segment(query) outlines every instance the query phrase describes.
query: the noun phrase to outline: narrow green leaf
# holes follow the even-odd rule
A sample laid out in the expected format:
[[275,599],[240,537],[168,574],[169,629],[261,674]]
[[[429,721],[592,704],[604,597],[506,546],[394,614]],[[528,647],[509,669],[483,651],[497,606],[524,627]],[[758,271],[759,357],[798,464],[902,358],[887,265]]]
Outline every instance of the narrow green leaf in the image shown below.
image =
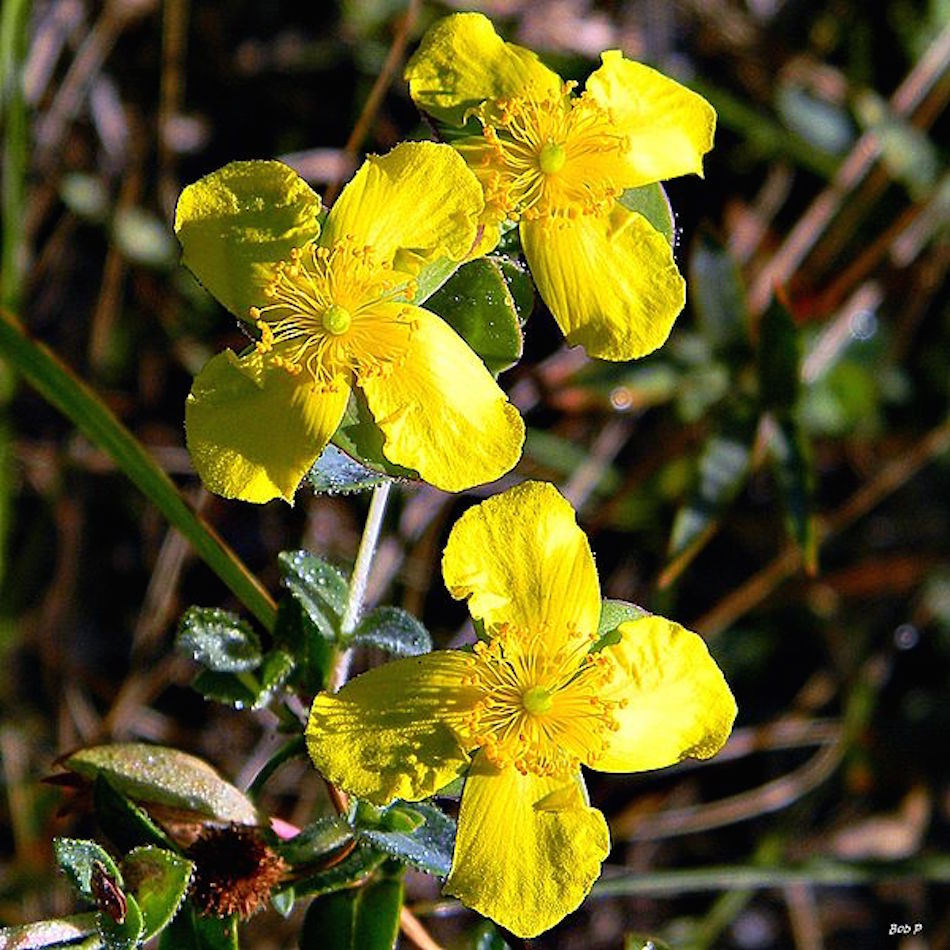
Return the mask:
[[702,335],[713,349],[719,350],[738,345],[747,346],[749,336],[749,317],[746,302],[746,292],[737,264],[726,249],[708,234],[702,233],[695,242],[690,256],[689,279],[689,293]]
[[660,184],[656,183],[634,188],[628,189],[620,196],[619,201],[627,209],[643,215],[655,229],[665,236],[671,245],[675,242],[675,223],[672,208],[664,190]]
[[785,511],[787,531],[801,549],[806,570],[813,574],[817,569],[818,544],[812,501],[815,479],[811,449],[803,428],[792,416],[781,414],[773,419],[773,424],[769,430],[769,455]]
[[672,531],[669,554],[671,559],[661,579],[661,587],[669,584],[698,552],[716,528],[723,513],[742,487],[748,474],[752,447],[757,425],[757,416],[743,403],[732,407],[718,430],[707,439],[700,456],[697,482],[691,496],[677,514]]
[[464,264],[444,286],[430,297],[426,307],[438,314],[467,342],[493,373],[498,373],[516,363],[522,355],[523,343],[520,322],[514,298],[500,266],[495,260],[481,258]]
[[278,844],[277,849],[282,858],[292,865],[304,865],[316,862],[349,842],[354,837],[354,830],[346,820],[338,816],[326,816],[315,820],[294,837]]
[[152,820],[144,809],[113,787],[103,774],[98,774],[93,785],[93,798],[96,817],[100,827],[111,843],[122,853],[140,845],[152,845],[175,849],[174,843]]
[[300,936],[299,950],[323,950],[328,947],[338,950],[391,950],[395,946],[399,931],[399,920],[403,897],[403,884],[401,876],[373,881],[357,889],[352,888],[327,895],[314,900],[308,909]]
[[383,449],[385,437],[375,422],[364,397],[359,391],[353,390],[342,420],[331,441],[349,456],[367,467],[378,471],[395,479],[418,479],[418,475],[412,470],[392,463],[384,456]]
[[65,873],[82,898],[95,904],[97,898],[93,882],[97,864],[102,866],[105,872],[121,886],[123,878],[120,871],[110,855],[102,847],[92,840],[68,838],[55,838],[53,842],[54,854],[58,865]]
[[149,939],[167,926],[178,911],[186,895],[193,871],[194,863],[166,849],[151,847],[142,847],[133,850],[123,859],[122,867],[128,888],[132,893],[142,913],[143,921],[143,939]]
[[205,761],[172,748],[141,743],[118,743],[79,750],[64,761],[65,767],[91,780],[102,774],[116,789],[137,801],[156,803],[191,811],[222,821],[257,825],[260,817],[250,800],[234,786],[226,781]]
[[96,912],[91,912],[66,917],[35,922],[30,924],[8,927],[0,927],[0,947],[22,950],[39,950],[52,947],[59,948],[97,933]]
[[217,672],[239,672],[256,669],[260,665],[262,657],[260,639],[248,623],[234,613],[216,608],[189,607],[183,615],[179,623],[176,641],[177,647],[210,670]]
[[353,633],[353,642],[358,644],[377,647],[397,656],[415,656],[430,652],[433,647],[431,637],[425,627],[414,617],[403,609],[391,606],[383,606],[375,609],[363,617]]
[[127,893],[125,897],[124,912],[122,916],[114,916],[101,909],[97,915],[97,926],[99,934],[107,950],[136,950],[144,936],[144,916],[134,896]]
[[397,817],[414,815],[422,819],[415,828],[408,830],[387,830],[383,828],[360,830],[360,836],[374,846],[400,861],[437,876],[446,877],[451,869],[456,827],[455,822],[434,806],[422,803],[400,804],[390,808],[395,811]]
[[345,611],[348,593],[347,581],[342,573],[317,556],[305,551],[282,551],[278,557],[283,584],[304,608],[318,626],[328,607],[336,618],[341,617]]
[[761,319],[758,359],[760,401],[763,409],[791,410],[797,402],[800,386],[801,345],[799,332],[787,308],[776,297]]
[[347,494],[374,489],[387,481],[392,480],[390,476],[366,466],[352,458],[331,442],[326,447],[312,467],[307,477],[312,488],[319,494]]
[[76,376],[44,345],[28,338],[9,313],[3,310],[0,314],[0,355],[8,359],[47,400],[66,416],[96,445],[101,448],[192,545],[203,560],[269,631],[273,628],[276,618],[276,606],[265,589],[237,556],[188,506],[174,484],[147,451],[117,419],[94,392]]
[[293,882],[293,886],[298,898],[311,895],[318,896],[350,887],[366,878],[386,861],[386,854],[360,843],[346,858],[330,867]]

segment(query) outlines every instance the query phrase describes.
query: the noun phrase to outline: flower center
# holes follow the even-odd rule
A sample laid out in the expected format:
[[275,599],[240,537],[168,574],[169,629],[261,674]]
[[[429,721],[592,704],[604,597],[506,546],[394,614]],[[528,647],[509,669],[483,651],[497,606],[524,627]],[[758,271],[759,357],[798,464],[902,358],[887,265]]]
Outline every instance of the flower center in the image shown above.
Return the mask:
[[398,305],[415,296],[414,280],[393,271],[389,262],[380,262],[371,246],[358,246],[350,235],[328,248],[309,243],[301,249],[292,248],[289,260],[276,263],[271,282],[262,293],[270,302],[267,306],[250,308],[250,317],[262,335],[255,348],[273,366],[277,366],[294,375],[307,374],[319,389],[333,386],[338,377],[386,375],[403,361],[415,325],[410,308]]
[[564,167],[567,157],[564,147],[556,142],[547,142],[542,148],[539,157],[539,165],[543,173],[548,174],[553,174],[558,172]]
[[482,136],[463,139],[457,146],[482,182],[487,204],[500,218],[517,218],[567,217],[604,212],[623,191],[631,173],[625,159],[629,146],[628,140],[612,122],[607,111],[588,96],[571,97],[572,84],[566,84],[560,96],[542,100],[520,96],[484,106],[479,117],[483,127]]
[[469,748],[482,748],[491,762],[500,767],[512,765],[524,774],[559,775],[576,771],[581,762],[592,764],[607,747],[606,734],[618,728],[613,712],[625,703],[602,696],[611,674],[609,659],[601,653],[590,654],[591,640],[572,635],[561,649],[549,651],[550,637],[544,630],[526,631],[508,625],[494,631],[491,642],[478,642],[470,658],[466,684],[475,690],[476,702],[457,728]]
[[347,309],[337,304],[332,304],[324,313],[321,320],[323,328],[328,332],[335,335],[340,335],[345,333],[349,329],[352,322],[352,317]]
[[553,704],[553,698],[550,691],[544,687],[538,686],[534,686],[525,691],[522,697],[522,703],[527,712],[534,715],[542,715],[550,711]]

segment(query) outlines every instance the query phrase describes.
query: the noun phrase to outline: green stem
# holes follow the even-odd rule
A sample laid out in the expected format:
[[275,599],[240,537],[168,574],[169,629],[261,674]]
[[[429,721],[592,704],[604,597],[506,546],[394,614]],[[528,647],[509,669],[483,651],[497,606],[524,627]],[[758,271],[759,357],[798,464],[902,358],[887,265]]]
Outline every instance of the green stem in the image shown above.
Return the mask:
[[272,631],[276,620],[276,605],[265,588],[231,549],[187,504],[170,478],[145,449],[105,405],[100,398],[44,345],[28,337],[11,314],[0,309],[0,356],[7,358],[44,397],[65,415],[95,444],[110,456],[117,466],[146,496],[193,546],[198,554],[268,631]]
[[[375,488],[373,494],[363,533],[350,581],[346,606],[340,624],[340,637],[344,643],[355,630],[361,615],[365,594],[373,559],[375,555],[392,482],[387,481]],[[328,683],[329,690],[335,692],[345,683],[349,672],[351,652],[348,647],[342,647],[337,653],[330,672]]]

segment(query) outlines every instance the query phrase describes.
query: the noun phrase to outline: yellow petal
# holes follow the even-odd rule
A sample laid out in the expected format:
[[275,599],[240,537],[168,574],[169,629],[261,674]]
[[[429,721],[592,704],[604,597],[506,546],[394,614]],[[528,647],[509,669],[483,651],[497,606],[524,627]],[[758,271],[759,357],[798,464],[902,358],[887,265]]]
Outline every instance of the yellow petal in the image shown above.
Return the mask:
[[231,163],[184,188],[176,207],[175,230],[183,249],[182,261],[215,297],[236,316],[247,320],[250,306],[264,306],[263,288],[272,280],[274,263],[288,259],[292,249],[300,247],[319,236],[320,197],[289,167],[277,161],[245,161]]
[[666,767],[689,757],[702,759],[712,756],[723,746],[731,731],[736,714],[736,703],[721,672],[700,637],[677,624],[656,615],[620,623],[621,642],[602,651],[614,664],[614,674],[604,693],[605,699],[626,699],[627,705],[614,713],[620,730],[606,734],[610,744],[606,753],[591,765],[595,770],[609,772],[634,772]]
[[240,359],[229,349],[211,358],[196,378],[186,402],[186,439],[193,463],[206,488],[222,496],[260,503],[279,496],[292,503],[294,492],[340,423],[350,391],[342,380],[331,390],[318,390],[306,375],[292,376],[283,369],[266,366],[257,353]]
[[405,70],[405,79],[409,82],[410,94],[419,107],[441,121],[460,126],[464,124],[467,112],[485,101],[525,95],[540,99],[559,94],[562,84],[559,76],[542,64],[533,52],[502,40],[487,17],[478,13],[460,13],[442,19],[430,28]]
[[369,376],[358,380],[376,423],[385,435],[383,452],[391,462],[416,470],[424,480],[447,491],[458,491],[497,479],[518,463],[524,438],[524,422],[479,358],[445,322],[425,309],[411,308],[416,324],[403,362],[387,376]]
[[356,677],[335,694],[320,693],[313,702],[306,732],[308,750],[316,768],[330,781],[347,792],[383,805],[397,798],[412,801],[427,797],[454,780],[469,761],[450,725],[452,719],[468,711],[476,699],[462,681],[468,669],[466,654],[455,651],[440,651],[426,655],[396,660]]
[[476,241],[479,220],[484,204],[480,185],[461,157],[450,146],[431,142],[402,143],[385,155],[369,157],[333,205],[319,242],[327,247],[347,235],[375,249],[378,261],[392,264],[398,270],[414,273],[425,263],[444,257],[460,262],[468,255]]
[[547,631],[549,649],[555,651],[574,636],[581,638],[596,632],[601,608],[599,582],[587,538],[576,522],[574,510],[552,484],[526,481],[469,509],[454,526],[444,552],[442,566],[446,586],[456,599],[468,598],[472,616],[485,622],[489,628],[506,622],[533,632]]
[[628,188],[691,173],[702,175],[702,158],[712,147],[717,114],[704,98],[647,66],[625,59],[618,50],[602,53],[603,64],[587,79],[586,92],[608,110],[614,123],[629,137],[628,162],[634,177],[625,183]]
[[580,776],[540,777],[533,774],[522,775],[512,767],[501,770],[490,764],[483,753],[476,756],[463,789],[453,865],[444,890],[522,938],[533,937],[555,925],[582,902],[600,873],[601,863],[610,851],[609,833],[602,814],[586,804]]
[[685,301],[685,283],[677,269],[669,242],[642,216],[616,204],[608,215],[586,215],[573,219],[541,219],[521,222],[520,230],[524,252],[541,295],[571,345],[582,345],[590,356],[619,361],[641,357],[664,343]]

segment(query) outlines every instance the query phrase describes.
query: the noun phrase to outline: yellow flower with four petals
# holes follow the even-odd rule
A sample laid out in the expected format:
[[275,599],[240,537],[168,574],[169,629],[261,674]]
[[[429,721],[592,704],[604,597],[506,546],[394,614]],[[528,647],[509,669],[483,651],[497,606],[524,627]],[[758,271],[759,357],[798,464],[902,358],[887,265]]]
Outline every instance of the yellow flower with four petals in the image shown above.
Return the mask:
[[382,452],[389,461],[415,471],[432,484],[452,492],[497,479],[518,461],[524,436],[523,422],[480,359],[442,319],[417,304],[417,278],[427,264],[443,268],[466,259],[475,244],[484,204],[479,183],[449,146],[423,142],[402,144],[383,156],[370,157],[343,191],[323,223],[320,198],[289,167],[273,161],[235,162],[185,188],[178,202],[175,224],[186,265],[219,301],[256,331],[257,342],[241,356],[228,349],[212,358],[197,376],[185,407],[188,449],[205,486],[219,494],[258,503],[280,496],[288,500],[340,424],[350,398],[363,398],[383,437]]
[[642,215],[627,209],[619,199],[624,191],[688,173],[702,174],[702,157],[712,146],[716,113],[703,98],[651,68],[624,58],[619,51],[604,52],[602,65],[588,78],[584,92],[578,95],[530,51],[500,39],[486,16],[463,12],[441,20],[430,29],[405,70],[413,101],[439,121],[459,128],[475,117],[481,132],[452,141],[484,185],[487,222],[519,221],[521,245],[540,293],[571,345],[581,344],[591,356],[617,361],[640,357],[662,345],[685,301],[685,284],[676,267],[670,242]]
[[470,508],[453,527],[443,556],[443,575],[454,597],[467,598],[473,618],[484,625],[485,637],[471,650],[444,651],[394,661],[355,678],[335,694],[319,694],[313,704],[305,735],[315,767],[340,788],[377,804],[426,799],[468,770],[461,801],[454,858],[445,890],[523,938],[545,931],[579,905],[597,877],[610,846],[605,817],[589,805],[579,766],[606,772],[633,772],[666,767],[687,757],[706,758],[720,750],[731,730],[737,708],[723,677],[700,637],[661,617],[646,615],[622,622],[600,637],[602,602],[592,554],[569,503],[548,483],[527,482]]

